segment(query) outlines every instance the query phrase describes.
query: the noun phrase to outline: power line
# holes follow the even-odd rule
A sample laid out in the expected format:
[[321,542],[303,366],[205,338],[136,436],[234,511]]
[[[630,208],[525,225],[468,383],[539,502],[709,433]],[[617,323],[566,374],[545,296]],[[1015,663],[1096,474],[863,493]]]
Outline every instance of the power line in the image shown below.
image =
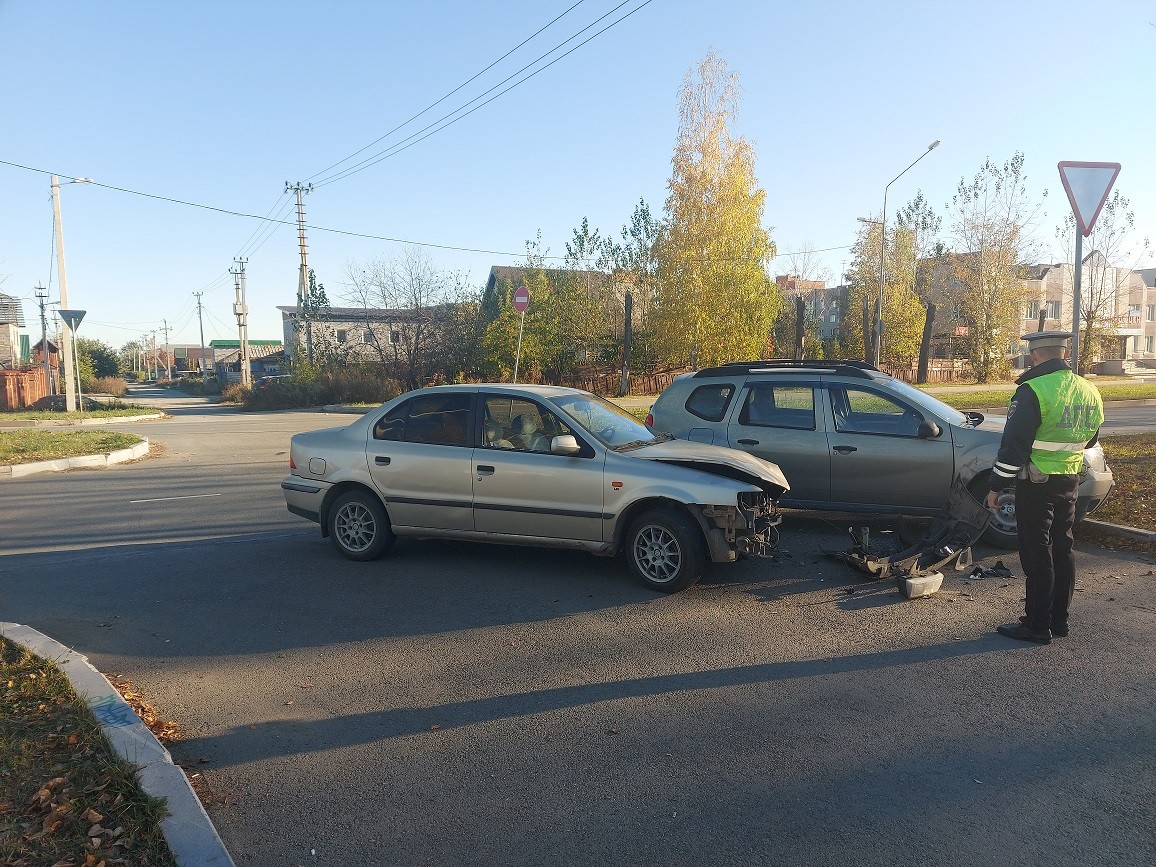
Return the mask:
[[[476,253],[506,257],[517,257],[525,255],[525,251],[515,252],[435,243],[335,228],[312,224],[311,228],[315,231],[367,239],[456,252]],[[296,221],[273,219],[252,214],[111,185],[91,180],[90,185],[122,193],[247,219],[257,220],[275,226],[298,226]],[[36,168],[0,159],[0,164],[46,175],[63,173]],[[811,252],[824,252],[841,249],[849,249],[852,245],[818,249]],[[548,260],[564,261],[566,256],[546,256],[541,257]],[[226,274],[209,283],[210,287],[222,280]],[[700,260],[703,261],[737,261],[737,259]],[[789,254],[779,254],[775,257]]]
[[[271,219],[257,215],[140,191],[92,181],[90,185],[126,194],[133,195],[178,205],[206,210],[230,216],[257,220],[280,226],[297,226],[296,221]],[[517,253],[430,243],[329,228],[313,225],[314,230],[323,231],[355,237],[454,251],[480,253],[502,256],[521,256],[523,252]],[[59,173],[27,166],[0,159],[0,164],[47,175]],[[548,256],[543,258],[563,260],[563,256]]]
[[571,6],[513,48],[509,50],[469,79],[453,89],[440,98],[367,145],[350,155],[307,178],[306,181],[312,181],[370,148],[404,127],[474,81],[535,38],[582,3],[585,0],[579,0]]
[[[280,193],[265,215],[266,219],[277,210],[282,204],[285,198],[285,193]],[[257,237],[259,233],[263,230],[264,226],[258,226],[250,235],[242,245],[240,250],[244,251],[247,246]]]
[[465,118],[544,71],[650,4],[654,0],[647,0],[637,7],[538,69],[465,112],[443,124],[446,120],[533,66],[587,30],[604,20],[632,0],[624,0],[608,12],[570,37],[473,99],[376,155],[367,158],[345,170],[334,175],[317,181],[314,186],[319,188],[358,173],[423,141]]

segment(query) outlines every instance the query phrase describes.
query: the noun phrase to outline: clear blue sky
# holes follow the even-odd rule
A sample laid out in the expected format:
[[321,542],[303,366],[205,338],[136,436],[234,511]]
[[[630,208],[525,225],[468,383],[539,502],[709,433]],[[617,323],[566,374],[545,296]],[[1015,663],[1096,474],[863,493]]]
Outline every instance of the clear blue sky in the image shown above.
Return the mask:
[[[324,231],[328,229],[487,252],[425,248],[439,269],[464,271],[480,286],[492,264],[515,264],[539,229],[550,254],[559,256],[584,216],[604,233],[617,235],[640,198],[661,214],[677,125],[677,91],[686,73],[714,48],[740,77],[743,95],[736,131],[755,144],[759,184],[767,191],[765,222],[784,255],[809,243],[835,277],[856,232],[856,216],[879,215],[884,185],[938,138],[943,143],[890,188],[889,210],[921,190],[941,210],[962,176],[971,177],[988,156],[1000,162],[1022,149],[1033,188],[1050,191],[1038,231],[1050,260],[1071,259],[1051,238],[1068,207],[1055,168],[1060,159],[1122,162],[1117,188],[1132,200],[1139,235],[1156,234],[1156,114],[1150,105],[1156,53],[1156,6],[1149,2],[846,2],[800,3],[651,0],[584,0],[541,34],[426,115],[360,155],[372,155],[486,90],[604,15],[611,15],[566,46],[571,47],[631,10],[637,11],[544,71],[432,137],[306,196],[310,265],[339,304],[348,267],[402,253],[398,243]],[[294,220],[284,181],[306,181],[372,142],[475,75],[570,7],[575,0],[456,0],[452,2],[23,2],[0,0],[0,160],[39,171],[0,164],[0,291],[23,299],[28,332],[39,337],[33,287],[47,282],[56,298],[49,174],[91,178],[104,186],[63,186],[61,196],[71,306],[89,311],[80,333],[119,346],[169,322],[173,343],[198,342],[193,292],[204,291],[205,338],[236,339],[231,268],[235,255],[247,255],[250,338],[281,338],[278,305],[294,304],[299,257],[292,224],[262,232],[258,220],[162,201],[170,198],[240,213]]]

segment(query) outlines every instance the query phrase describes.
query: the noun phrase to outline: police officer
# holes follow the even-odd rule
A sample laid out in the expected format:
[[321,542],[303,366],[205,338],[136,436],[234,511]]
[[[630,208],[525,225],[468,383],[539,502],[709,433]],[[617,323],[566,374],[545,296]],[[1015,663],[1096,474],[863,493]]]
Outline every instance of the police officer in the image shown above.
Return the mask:
[[1094,444],[1104,417],[1101,395],[1091,383],[1076,375],[1066,361],[1069,332],[1037,332],[1021,336],[1029,345],[1030,368],[1019,379],[1008,410],[1006,426],[992,471],[986,505],[993,510],[998,506],[998,493],[1014,482],[1019,555],[1026,581],[1026,612],[1018,623],[997,627],[1000,633],[1010,638],[1043,644],[1068,635],[1068,614],[1075,583],[1073,535],[1078,478],[1085,446]]

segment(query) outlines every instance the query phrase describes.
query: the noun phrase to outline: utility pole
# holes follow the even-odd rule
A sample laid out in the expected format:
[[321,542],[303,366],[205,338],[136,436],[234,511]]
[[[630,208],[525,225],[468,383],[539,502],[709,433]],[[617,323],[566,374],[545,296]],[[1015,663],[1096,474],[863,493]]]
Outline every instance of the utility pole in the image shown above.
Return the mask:
[[230,269],[230,273],[234,275],[235,283],[236,300],[234,306],[234,312],[237,319],[240,349],[241,383],[246,386],[251,386],[251,370],[247,330],[247,316],[248,310],[245,300],[245,264],[247,260],[238,258],[234,261],[238,264],[236,269]]
[[301,262],[297,298],[297,320],[299,327],[304,323],[306,350],[306,356],[309,362],[313,362],[313,353],[311,325],[308,315],[309,288],[308,284],[307,249],[303,195],[312,192],[313,184],[303,185],[299,182],[294,186],[285,181],[285,192],[295,192],[296,201],[300,257]]
[[156,350],[156,335],[157,333],[154,329],[151,333],[150,355],[151,363],[149,375],[153,380],[159,380],[159,373],[158,360]]
[[171,380],[172,376],[169,346],[169,333],[170,329],[167,325],[167,319],[162,319],[163,329],[165,338],[164,349],[164,363],[166,370],[166,379]]
[[48,347],[46,306],[47,292],[43,286],[37,286],[35,296],[39,304],[40,318],[42,329],[42,344],[43,364],[45,376],[45,395],[54,395],[55,391],[51,373],[50,356]]
[[206,376],[204,336],[203,331],[202,306],[201,299],[204,292],[193,293],[197,299],[197,308],[200,337],[200,361],[199,366],[203,380]]
[[[61,309],[69,309],[66,268],[63,247],[63,237],[60,210],[58,177],[54,174],[51,178],[51,188],[53,209],[60,303]],[[65,412],[76,412],[77,406],[75,383],[72,368],[72,333],[66,322],[61,325],[60,349],[63,363],[63,376],[65,383]]]

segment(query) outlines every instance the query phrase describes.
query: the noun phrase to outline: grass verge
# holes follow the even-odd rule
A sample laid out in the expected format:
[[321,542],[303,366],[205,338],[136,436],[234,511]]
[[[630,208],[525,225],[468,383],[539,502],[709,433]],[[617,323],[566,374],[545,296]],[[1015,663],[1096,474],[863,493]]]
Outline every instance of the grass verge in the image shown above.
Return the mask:
[[[999,407],[1006,407],[1016,387],[1013,383],[1009,385],[974,391],[935,391],[932,396],[959,410],[970,410]],[[1156,385],[1148,384],[1103,384],[1095,383],[1104,401],[1156,399]]]
[[62,423],[72,423],[79,420],[95,418],[126,418],[135,417],[145,414],[157,414],[158,410],[144,406],[128,405],[122,405],[118,408],[100,409],[92,409],[81,412],[70,413],[46,410],[38,411],[0,412],[0,425],[9,420],[15,420],[19,421],[30,420],[58,421]]
[[63,458],[100,454],[130,447],[143,441],[141,437],[129,434],[100,430],[77,430],[61,431],[38,428],[14,430],[0,430],[0,466],[4,466]]
[[0,682],[4,711],[0,716],[0,863],[14,867],[79,867],[83,865],[113,864],[164,867],[177,864],[160,830],[166,805],[141,790],[132,767],[117,756],[88,708],[73,691],[67,677],[53,664],[0,636]]
[[1094,519],[1156,532],[1156,434],[1151,433],[1106,437],[1102,442],[1108,464],[1114,474],[1115,486],[1107,501],[1093,514]]

